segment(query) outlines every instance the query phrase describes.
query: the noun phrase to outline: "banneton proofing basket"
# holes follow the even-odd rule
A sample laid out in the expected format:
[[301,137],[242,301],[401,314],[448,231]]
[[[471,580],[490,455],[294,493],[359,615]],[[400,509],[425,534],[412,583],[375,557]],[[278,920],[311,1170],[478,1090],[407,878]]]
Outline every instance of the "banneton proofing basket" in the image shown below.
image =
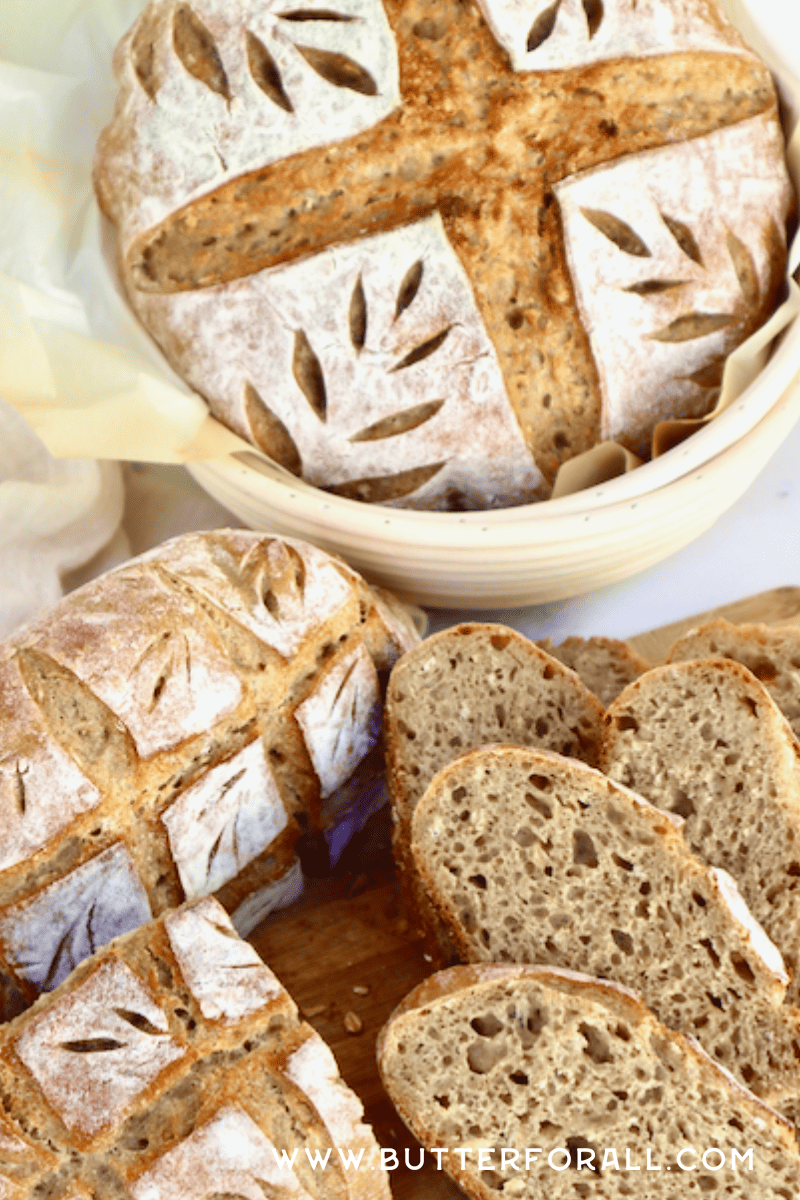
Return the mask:
[[[733,403],[683,442],[651,462],[594,487],[535,504],[497,510],[462,513],[425,512],[363,503],[329,494],[299,480],[255,454],[242,452],[224,459],[186,463],[198,484],[252,528],[304,538],[343,556],[371,580],[416,603],[434,607],[505,608],[563,599],[624,579],[664,559],[700,535],[745,492],[800,417],[800,317],[796,317],[781,333],[764,369]],[[728,15],[773,69],[788,119],[795,126],[800,106],[800,87],[771,43],[767,43],[740,0],[721,0]]]
[[707,529],[750,485],[800,417],[800,317],[786,329],[766,368],[732,405],[688,439],[659,458],[600,486],[538,504],[481,512],[457,513],[420,512],[366,504],[325,493],[246,453],[229,459],[187,464],[197,482],[250,527],[305,538],[341,555],[370,579],[419,604],[437,607],[506,608],[567,598],[631,576],[672,554]]

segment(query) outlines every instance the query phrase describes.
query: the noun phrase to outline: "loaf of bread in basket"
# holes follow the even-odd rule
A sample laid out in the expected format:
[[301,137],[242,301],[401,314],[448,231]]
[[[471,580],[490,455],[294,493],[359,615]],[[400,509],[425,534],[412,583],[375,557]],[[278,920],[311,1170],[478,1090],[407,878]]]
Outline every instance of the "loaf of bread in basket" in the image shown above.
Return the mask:
[[791,197],[774,89],[768,72],[711,0],[478,0],[346,0],[300,5],[284,0],[152,0],[116,51],[119,102],[97,148],[95,178],[100,205],[118,229],[120,274],[133,308],[177,371],[223,421],[295,474],[340,496],[419,508],[452,509],[509,506],[547,497],[559,464],[609,437],[646,458],[654,426],[664,418],[704,415],[715,403],[725,356],[767,318],[782,287]]

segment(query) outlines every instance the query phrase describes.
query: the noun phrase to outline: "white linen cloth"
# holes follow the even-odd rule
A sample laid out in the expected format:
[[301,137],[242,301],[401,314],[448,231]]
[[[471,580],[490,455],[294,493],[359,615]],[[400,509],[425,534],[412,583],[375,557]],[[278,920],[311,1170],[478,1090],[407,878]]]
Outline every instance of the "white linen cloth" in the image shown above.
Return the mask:
[[[120,525],[123,511],[123,491],[120,468],[116,463],[70,459],[55,460],[15,410],[0,398],[0,637],[60,599],[65,574],[91,561],[109,543]],[[116,557],[122,558],[128,546],[119,538],[115,545]]]

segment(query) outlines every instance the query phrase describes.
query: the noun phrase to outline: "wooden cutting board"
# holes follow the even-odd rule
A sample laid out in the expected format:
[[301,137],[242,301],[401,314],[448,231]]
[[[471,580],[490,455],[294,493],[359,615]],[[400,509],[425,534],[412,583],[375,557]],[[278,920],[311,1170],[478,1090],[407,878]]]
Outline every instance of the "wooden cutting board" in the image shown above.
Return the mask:
[[[375,1045],[378,1032],[397,1003],[432,970],[423,954],[420,936],[403,914],[397,881],[381,882],[392,874],[386,856],[378,862],[364,862],[364,870],[313,885],[301,902],[285,912],[272,915],[249,938],[294,997],[304,1015],[333,1049],[344,1079],[360,1097],[381,1146],[396,1149],[401,1166],[390,1174],[395,1200],[456,1200],[464,1195],[436,1167],[432,1157],[417,1171],[402,1166],[407,1148],[411,1164],[419,1162],[419,1147],[400,1121],[381,1086],[375,1062]],[[800,624],[800,587],[783,587],[632,637],[629,642],[652,663],[662,661],[675,638],[703,619],[720,616],[742,623]]]

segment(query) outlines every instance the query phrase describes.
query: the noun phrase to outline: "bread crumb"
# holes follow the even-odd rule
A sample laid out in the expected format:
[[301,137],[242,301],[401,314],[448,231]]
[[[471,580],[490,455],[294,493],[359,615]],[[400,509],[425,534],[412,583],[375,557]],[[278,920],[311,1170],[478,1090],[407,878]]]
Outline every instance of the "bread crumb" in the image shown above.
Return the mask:
[[327,1010],[328,1004],[319,1004],[303,1010],[303,1015],[305,1019],[311,1019],[320,1015]]
[[408,920],[402,917],[396,924],[396,932],[400,934],[404,934],[408,932],[410,926]]
[[351,1010],[346,1013],[343,1021],[346,1031],[351,1034],[356,1035],[360,1033],[363,1029],[363,1022],[357,1014]]
[[366,985],[355,985],[351,988],[354,994],[360,996],[364,996],[368,995],[370,991],[370,987]]

